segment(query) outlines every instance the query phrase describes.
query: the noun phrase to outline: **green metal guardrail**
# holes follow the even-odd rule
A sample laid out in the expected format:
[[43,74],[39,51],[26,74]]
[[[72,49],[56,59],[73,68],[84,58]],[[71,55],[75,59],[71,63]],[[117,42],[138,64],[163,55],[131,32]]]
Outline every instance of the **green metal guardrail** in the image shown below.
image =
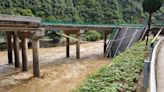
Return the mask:
[[[143,24],[128,24],[114,23],[115,24],[111,23],[105,23],[91,22],[65,22],[63,21],[59,22],[55,21],[51,21],[44,19],[43,18],[41,22],[44,24],[54,24],[52,25],[57,24],[68,24],[81,25],[124,25],[128,26],[126,25],[131,26],[137,26],[146,25],[147,23],[147,21],[148,19],[145,20]],[[159,20],[158,19],[154,25],[163,25],[164,27],[164,21]]]
[[137,27],[143,27],[146,25],[142,24],[118,24],[120,23],[116,24],[112,24],[106,23],[108,24],[102,23],[93,23],[85,22],[87,23],[77,22],[56,22],[52,21],[42,20],[42,25],[61,25],[66,26],[64,25],[68,26],[66,25],[79,26],[101,26],[99,27],[104,26],[117,26],[115,27],[120,26],[124,26]]

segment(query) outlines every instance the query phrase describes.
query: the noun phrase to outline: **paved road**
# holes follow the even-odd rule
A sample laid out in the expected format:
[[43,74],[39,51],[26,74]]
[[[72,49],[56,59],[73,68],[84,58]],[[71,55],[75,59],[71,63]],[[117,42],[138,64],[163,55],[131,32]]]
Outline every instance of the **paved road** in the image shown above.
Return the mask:
[[164,41],[161,45],[161,49],[159,51],[157,59],[157,92],[164,92]]

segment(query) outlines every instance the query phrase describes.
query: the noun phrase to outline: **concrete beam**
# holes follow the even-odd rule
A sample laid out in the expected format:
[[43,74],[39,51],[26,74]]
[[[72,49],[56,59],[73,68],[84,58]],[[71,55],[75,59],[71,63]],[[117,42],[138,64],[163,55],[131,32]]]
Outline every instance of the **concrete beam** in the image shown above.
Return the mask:
[[33,32],[32,31],[30,32],[18,32],[19,37],[22,38],[31,38]]
[[3,21],[7,21],[12,22],[10,21],[19,22],[32,23],[41,23],[41,18],[37,17],[26,16],[12,15],[0,14],[0,20]]
[[80,30],[70,30],[72,31],[68,30],[65,30],[64,33],[67,34],[75,34]]
[[32,39],[39,39],[43,38],[43,37],[45,34],[45,30],[43,29],[44,30],[39,30],[35,31],[37,30],[33,31],[26,31],[18,32],[19,37],[24,38],[24,37]]
[[28,32],[33,31],[40,30],[44,30],[44,28],[35,28],[21,27],[0,27],[0,31],[11,31],[12,28],[12,31],[19,32],[23,32],[30,31]]

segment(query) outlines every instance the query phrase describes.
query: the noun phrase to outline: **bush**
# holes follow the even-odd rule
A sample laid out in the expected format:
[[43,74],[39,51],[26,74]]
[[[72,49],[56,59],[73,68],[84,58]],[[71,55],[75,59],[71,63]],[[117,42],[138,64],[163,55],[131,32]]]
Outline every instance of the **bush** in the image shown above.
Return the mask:
[[84,38],[88,41],[96,41],[100,39],[101,39],[101,33],[98,32],[94,30],[90,30],[92,31],[86,31],[85,34]]
[[140,77],[141,72],[142,72],[144,61],[144,51],[143,53],[145,42],[141,42],[124,52],[118,56],[112,59],[112,63],[113,62],[111,66],[104,66],[101,68],[94,74],[88,77],[86,81],[85,81],[83,85],[82,85],[77,89],[72,92],[135,92],[136,90],[136,84],[138,81]]
[[46,31],[46,36],[53,40],[53,42],[58,43],[61,39],[62,36],[58,35],[57,33],[61,32],[59,31]]

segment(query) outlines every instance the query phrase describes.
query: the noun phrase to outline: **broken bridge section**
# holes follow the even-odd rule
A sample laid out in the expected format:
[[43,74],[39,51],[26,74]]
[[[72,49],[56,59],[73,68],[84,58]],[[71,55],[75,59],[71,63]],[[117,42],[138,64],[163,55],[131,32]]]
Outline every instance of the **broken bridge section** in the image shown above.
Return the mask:
[[119,28],[115,29],[114,33],[113,31],[113,36],[112,36],[110,40],[109,38],[109,43],[107,45],[106,53],[106,57],[110,57],[110,58],[114,57],[120,53],[124,51],[130,47],[136,42],[142,38],[142,36],[144,33],[145,28],[143,27],[133,28],[127,27],[123,27],[125,28]]
[[[7,36],[8,56],[8,63],[11,64],[13,63],[13,57],[14,59],[16,68],[20,68],[20,58],[22,58],[22,70],[27,72],[28,68],[28,63],[27,65],[28,60],[27,55],[28,48],[27,43],[29,38],[30,39],[32,43],[33,59],[33,70],[34,76],[39,77],[40,77],[39,57],[39,39],[42,39],[46,30],[54,30],[52,31],[59,30],[63,30],[64,32],[64,37],[66,37],[66,57],[70,57],[69,50],[69,39],[71,39],[70,34],[75,34],[77,38],[72,38],[76,40],[76,58],[80,60],[80,30],[84,30],[86,31],[91,30],[95,30],[102,31],[104,39],[104,53],[105,55],[109,55],[110,50],[112,46],[115,47],[120,46],[114,51],[118,52],[115,55],[120,52],[120,47],[122,47],[127,48],[132,45],[129,43],[133,43],[133,40],[138,40],[142,33],[138,34],[137,39],[122,39],[123,38],[130,35],[131,38],[136,38],[137,31],[138,28],[144,28],[144,25],[122,25],[116,24],[118,25],[106,24],[99,24],[71,23],[59,23],[51,22],[49,21],[45,22],[40,18],[36,17],[22,16],[2,15],[0,15],[0,31],[6,32]],[[114,42],[113,41],[111,45],[109,45],[110,41],[108,41],[109,37],[109,34],[113,31],[120,33],[114,37],[119,38],[122,40],[120,41]],[[20,47],[22,50],[22,57],[20,57]],[[124,31],[117,32],[120,30],[115,30],[113,29],[119,29]],[[14,51],[14,56],[12,53],[12,48]],[[132,29],[134,30],[128,30],[130,29],[128,28]],[[128,44],[128,46],[123,45]],[[133,33],[135,34],[130,34]],[[122,48],[121,49],[122,52]]]
[[[32,41],[33,59],[33,70],[34,76],[38,77],[40,76],[39,61],[39,39],[41,39],[44,35],[45,28],[40,28],[39,25],[42,19],[34,17],[20,16],[2,15],[0,15],[0,30],[1,32],[5,32],[7,34],[7,38],[8,56],[8,63],[11,64],[12,64],[14,63],[15,65],[16,68],[20,68],[20,58],[22,58],[22,69],[23,71],[27,71],[28,70],[28,66],[27,62],[28,62],[27,54],[28,48],[27,39],[30,39]],[[20,47],[22,50],[22,57],[20,57]],[[14,51],[14,56],[12,53],[12,48]],[[15,62],[15,63],[13,61],[13,57]]]

